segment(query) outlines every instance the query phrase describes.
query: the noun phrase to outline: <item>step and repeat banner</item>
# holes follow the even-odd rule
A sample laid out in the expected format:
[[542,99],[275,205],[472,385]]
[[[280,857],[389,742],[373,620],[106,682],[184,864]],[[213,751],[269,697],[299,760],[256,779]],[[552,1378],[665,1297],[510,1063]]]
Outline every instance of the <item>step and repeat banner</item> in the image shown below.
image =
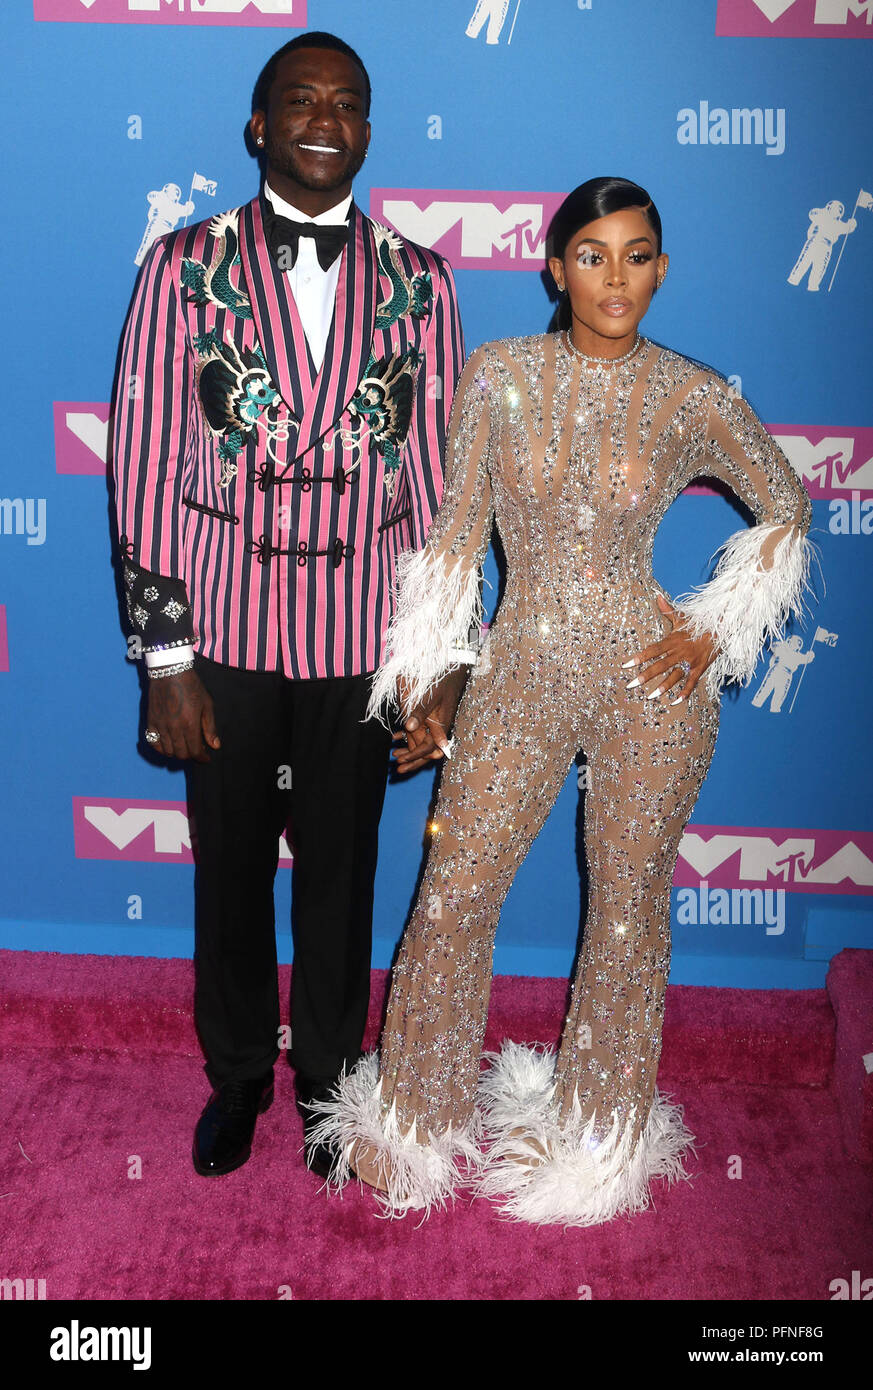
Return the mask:
[[[119,338],[138,267],[155,237],[249,200],[259,173],[243,142],[253,83],[268,55],[304,28],[331,30],[358,49],[373,79],[372,149],[354,191],[370,215],[446,255],[455,269],[468,351],[488,338],[545,331],[553,313],[544,268],[544,229],[564,193],[592,175],[619,174],[647,186],[661,211],[671,272],[644,325],[649,337],[719,368],[751,402],[806,479],[821,562],[812,617],[773,648],[746,689],[726,695],[713,765],[683,842],[674,885],[674,982],[805,987],[822,984],[830,957],[845,945],[873,946],[869,612],[873,559],[873,275],[873,0],[361,0],[12,0],[4,7],[6,179],[4,324],[6,411],[0,473],[1,947],[187,957],[191,953],[193,873],[182,773],[141,751],[141,675],[128,656],[112,565],[106,466],[108,404]],[[568,973],[584,911],[584,764],[579,761],[508,897],[498,938],[496,969],[530,975]],[[387,966],[412,902],[433,791],[431,771],[389,786],[381,835],[374,964]],[[707,578],[714,549],[748,518],[727,496],[697,485],[675,502],[656,537],[655,576],[674,595]],[[277,887],[280,952],[289,959],[290,853],[284,845]]]

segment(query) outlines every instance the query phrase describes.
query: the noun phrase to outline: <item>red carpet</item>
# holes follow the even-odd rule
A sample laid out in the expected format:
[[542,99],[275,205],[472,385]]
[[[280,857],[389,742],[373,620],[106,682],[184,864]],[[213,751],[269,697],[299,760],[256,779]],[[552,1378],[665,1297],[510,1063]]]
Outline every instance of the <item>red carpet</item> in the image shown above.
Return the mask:
[[[506,1223],[484,1200],[464,1201],[417,1227],[417,1217],[384,1221],[369,1194],[354,1187],[329,1199],[300,1161],[301,1124],[293,1105],[291,1071],[278,1067],[275,1106],[259,1121],[252,1159],[239,1171],[217,1181],[198,1178],[190,1163],[191,1130],[209,1093],[191,1022],[192,967],[186,962],[0,951],[3,1133],[0,1173],[0,1275],[45,1281],[47,1299],[276,1299],[285,1285],[295,1299],[577,1299],[587,1285],[594,1299],[829,1299],[831,1280],[873,1275],[873,1094],[863,1058],[873,1053],[873,952],[846,949],[832,963],[826,991],[758,991],[669,987],[659,1088],[683,1103],[698,1146],[691,1181],[657,1189],[652,1210],[588,1230],[531,1227]],[[502,977],[495,980],[488,1040],[556,1041],[562,1017],[565,982]],[[369,1045],[375,1035],[386,977],[375,973]],[[142,1177],[128,1177],[139,1158]]]

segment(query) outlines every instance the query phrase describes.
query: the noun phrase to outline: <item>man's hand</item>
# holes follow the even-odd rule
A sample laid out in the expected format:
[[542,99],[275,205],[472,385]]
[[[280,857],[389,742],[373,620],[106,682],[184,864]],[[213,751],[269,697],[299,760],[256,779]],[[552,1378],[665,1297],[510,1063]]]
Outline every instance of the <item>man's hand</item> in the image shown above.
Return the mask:
[[640,686],[642,694],[648,698],[660,697],[662,702],[677,703],[690,695],[700,678],[718,653],[717,642],[707,634],[693,640],[682,623],[682,617],[663,595],[658,592],[657,600],[660,610],[670,623],[672,629],[666,637],[646,647],[630,660],[623,663],[624,667],[638,667],[650,661],[655,662],[645,673],[628,680],[628,689]]
[[165,756],[209,762],[208,746],[215,749],[221,747],[215,724],[213,701],[196,672],[190,670],[177,675],[149,680],[147,727],[160,735],[158,742],[149,742],[149,747]]
[[[452,670],[433,687],[426,700],[405,719],[402,731],[394,735],[395,741],[405,739],[406,745],[393,749],[396,771],[402,774],[408,773],[444,756],[448,745],[448,731],[452,725],[466,680],[469,667],[465,665]],[[398,698],[401,708],[405,708],[407,691],[401,679],[398,683]]]

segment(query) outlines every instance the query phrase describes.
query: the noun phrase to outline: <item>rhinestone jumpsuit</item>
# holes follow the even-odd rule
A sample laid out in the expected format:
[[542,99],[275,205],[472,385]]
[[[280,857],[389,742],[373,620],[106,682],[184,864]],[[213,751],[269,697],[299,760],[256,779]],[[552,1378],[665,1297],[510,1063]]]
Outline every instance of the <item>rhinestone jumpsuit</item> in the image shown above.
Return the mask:
[[[386,660],[376,678],[373,707],[401,673],[425,687],[443,670],[479,610],[459,598],[461,577],[477,587],[495,520],[508,562],[505,591],[457,711],[452,757],[444,763],[425,875],[395,966],[381,1051],[356,1068],[366,1122],[345,1089],[346,1108],[333,1111],[322,1131],[350,1153],[353,1137],[369,1136],[387,1186],[390,1212],[430,1205],[454,1189],[456,1158],[472,1163],[480,1191],[506,1197],[505,1211],[522,1219],[587,1224],[647,1205],[649,1178],[685,1176],[679,1154],[694,1138],[655,1086],[670,958],[670,890],[679,843],[710,763],[718,730],[720,684],[752,673],[731,659],[734,629],[755,623],[748,584],[782,583],[780,618],[798,601],[798,569],[782,557],[805,548],[811,508],[803,483],[749,406],[712,370],[648,341],[623,364],[593,369],[570,353],[561,334],[489,342],[470,356],[456,394],[448,444],[445,493],[423,551],[408,557],[423,583],[401,576]],[[590,899],[580,956],[558,1055],[506,1043],[479,1077],[496,931],[502,903],[580,748],[588,762],[584,836]],[[716,600],[731,621],[704,605],[697,630],[719,632],[725,649],[685,702],[671,704],[627,687],[623,661],[670,631],[657,606],[650,558],[657,526],[679,492],[700,473],[723,479],[756,516],[755,551],[725,571]],[[435,604],[445,643],[435,649],[425,612]],[[403,1167],[414,1149],[420,1166]],[[763,634],[751,632],[755,656]]]

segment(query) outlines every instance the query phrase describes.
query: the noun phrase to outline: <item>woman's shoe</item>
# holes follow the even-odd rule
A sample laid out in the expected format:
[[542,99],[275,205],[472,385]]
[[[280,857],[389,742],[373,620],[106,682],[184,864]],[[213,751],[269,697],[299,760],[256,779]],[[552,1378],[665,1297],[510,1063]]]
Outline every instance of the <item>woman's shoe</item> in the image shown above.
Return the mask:
[[312,1141],[328,1145],[338,1156],[327,1182],[339,1190],[354,1177],[374,1190],[386,1216],[402,1216],[411,1210],[428,1213],[435,1207],[442,1208],[457,1195],[471,1167],[476,1169],[483,1159],[477,1142],[481,1126],[477,1112],[463,1130],[448,1130],[438,1135],[429,1133],[426,1140],[419,1140],[415,1124],[402,1131],[394,1103],[386,1113],[383,1106],[377,1054],[365,1055],[347,1075],[342,1076],[330,1096],[312,1104],[319,1121],[312,1131]]
[[583,1117],[577,1099],[566,1119],[559,1121],[553,1101],[555,1056],[550,1050],[505,1041],[500,1052],[485,1054],[491,1065],[480,1077],[478,1098],[489,1150],[476,1184],[477,1194],[499,1199],[501,1214],[535,1224],[587,1226],[645,1210],[651,1203],[650,1181],[662,1177],[670,1183],[689,1177],[682,1164],[684,1149],[694,1147],[694,1137],[684,1124],[682,1108],[655,1090],[647,1119],[633,1147],[631,1126],[620,1127],[617,1116],[608,1135],[595,1133],[595,1116]]

